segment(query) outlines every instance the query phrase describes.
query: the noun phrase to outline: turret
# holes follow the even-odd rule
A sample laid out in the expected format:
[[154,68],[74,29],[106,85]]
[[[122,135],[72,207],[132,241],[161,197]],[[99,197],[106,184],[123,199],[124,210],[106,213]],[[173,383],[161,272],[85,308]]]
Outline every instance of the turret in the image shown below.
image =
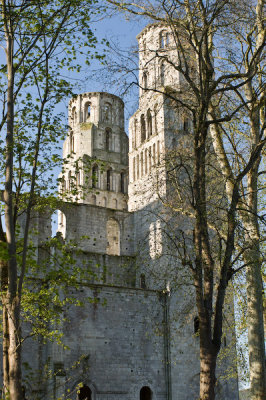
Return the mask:
[[124,130],[124,105],[122,100],[117,96],[106,93],[93,92],[81,94],[71,99],[69,103],[69,132],[63,146],[63,157],[69,162],[65,164],[64,172],[61,176],[61,191],[70,193],[75,184],[78,193],[75,197],[75,200],[82,203],[97,205],[103,207],[119,209],[127,209],[128,163],[128,138]]

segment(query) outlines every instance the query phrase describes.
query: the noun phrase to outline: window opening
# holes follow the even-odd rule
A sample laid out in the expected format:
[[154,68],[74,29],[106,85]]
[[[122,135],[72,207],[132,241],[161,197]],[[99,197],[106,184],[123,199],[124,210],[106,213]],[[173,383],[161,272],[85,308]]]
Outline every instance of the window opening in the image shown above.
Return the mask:
[[90,388],[86,385],[83,385],[78,391],[78,400],[91,400],[92,398],[92,392]]
[[148,151],[146,148],[145,153],[145,174],[147,174],[148,167],[147,162],[147,155]]
[[77,123],[77,116],[76,107],[73,107],[72,110],[72,116],[71,114],[72,118],[72,121],[74,125]]
[[185,118],[183,122],[183,129],[185,133],[188,133],[189,127],[189,122],[188,118]]
[[145,386],[141,388],[140,393],[140,400],[152,400],[152,394],[151,389],[147,386]]
[[161,69],[160,73],[161,81],[161,85],[164,85],[165,83],[165,64],[163,63],[161,63]]
[[136,176],[137,174],[137,179],[139,179],[139,155],[137,155],[137,171]]
[[93,166],[92,171],[92,188],[97,188],[98,186],[98,166],[94,165],[96,166]]
[[52,215],[51,218],[51,225],[52,237],[54,237],[59,233],[61,234],[63,238],[65,238],[66,232],[66,217],[64,213],[60,210],[55,210]]
[[121,172],[120,177],[120,189],[122,193],[125,193],[125,176],[124,172]]
[[160,143],[158,140],[157,145],[157,161],[159,165],[160,162]]
[[146,133],[145,118],[143,113],[141,116],[141,143],[143,143],[145,141],[146,137]]
[[63,174],[61,181],[61,191],[63,194],[66,190],[66,181],[64,176]]
[[109,170],[111,169],[107,170],[107,191],[110,191],[111,189],[111,170]]
[[148,137],[152,136],[152,118],[150,109],[148,109],[147,114],[147,125]]
[[92,204],[95,205],[96,205],[96,195],[92,195]]
[[140,175],[142,178],[143,174],[143,152],[141,152],[140,163]]
[[194,319],[194,334],[197,334],[199,331],[200,323],[199,318],[197,315]]
[[110,103],[105,103],[104,108],[104,121],[109,122],[111,121],[112,109],[112,107]]
[[137,121],[135,118],[134,123],[134,129],[132,137],[132,148],[134,149],[136,148],[136,144],[137,130]]
[[84,115],[84,120],[85,122],[90,119],[91,113],[91,102],[90,104],[89,102],[85,104]]
[[143,75],[143,88],[146,89],[147,89],[148,85],[148,76],[147,72],[144,72]]
[[107,151],[111,150],[111,129],[107,128],[109,129],[106,129],[106,138],[105,136],[106,140],[105,147]]

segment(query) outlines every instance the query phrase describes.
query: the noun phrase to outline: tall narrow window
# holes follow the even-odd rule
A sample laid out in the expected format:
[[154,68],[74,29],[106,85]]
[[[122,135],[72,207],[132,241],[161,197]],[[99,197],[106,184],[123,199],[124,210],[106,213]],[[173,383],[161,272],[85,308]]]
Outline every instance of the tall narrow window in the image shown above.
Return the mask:
[[110,151],[111,149],[111,136],[112,132],[110,128],[107,128],[105,132],[105,147],[107,151]]
[[73,107],[72,110],[72,116],[71,114],[72,119],[72,123],[75,125],[77,122],[77,114],[76,107]]
[[112,116],[112,107],[110,103],[105,103],[103,110],[103,121],[106,122],[111,122]]
[[142,387],[140,391],[140,395],[139,399],[142,400],[152,400],[152,393],[151,389],[147,386],[143,386],[145,387]]
[[107,172],[107,186],[106,184],[107,191],[110,191],[111,189],[111,169],[108,169]]
[[68,190],[71,190],[72,186],[72,176],[70,171],[68,174]]
[[69,138],[69,150],[70,154],[72,152],[74,152],[74,137],[73,132],[71,132]]
[[183,129],[184,133],[188,133],[189,129],[189,121],[187,117],[185,117],[183,123]]
[[137,155],[137,166],[136,164],[137,169],[136,174],[138,180],[139,178],[139,155]]
[[143,174],[143,152],[141,152],[140,161],[140,175],[142,178]]
[[86,104],[85,102],[84,111],[84,122],[85,122],[89,120],[91,116],[91,104],[92,103],[88,102]]
[[165,65],[162,61],[161,65],[160,74],[161,81],[161,85],[164,85],[165,83]]
[[145,141],[146,137],[146,131],[145,118],[143,113],[141,116],[141,143],[143,143]]
[[152,158],[153,158],[152,162],[154,166],[156,163],[156,153],[155,148],[155,144],[154,142],[153,147]]
[[151,135],[152,137],[152,117],[150,109],[148,109],[147,114],[147,127],[148,139]]
[[155,134],[158,134],[158,105],[156,104],[154,108],[154,128]]
[[125,193],[125,173],[123,172],[121,172],[120,177],[120,189],[122,193]]
[[91,390],[87,385],[83,385],[82,387],[78,389],[78,400],[91,400],[92,398],[92,394]]
[[97,188],[99,183],[98,181],[99,177],[98,171],[98,167],[96,164],[94,167],[93,165],[92,172],[92,188]]
[[200,323],[199,318],[197,315],[194,319],[194,334],[197,334],[199,331]]
[[143,74],[143,88],[146,89],[148,88],[148,74],[149,73],[145,72]]
[[152,161],[152,149],[150,145],[149,150],[149,171],[151,171]]
[[132,148],[135,149],[136,147],[137,130],[137,119],[135,119],[134,122],[134,128],[132,134]]
[[157,141],[157,162],[159,165],[160,161],[160,143],[161,142]]
[[164,32],[162,32],[164,31],[160,32],[159,37],[159,46],[162,50],[165,46],[164,39]]
[[148,151],[146,148],[145,153],[145,163],[144,161],[145,167],[145,174],[147,174],[148,170],[147,159],[148,161]]

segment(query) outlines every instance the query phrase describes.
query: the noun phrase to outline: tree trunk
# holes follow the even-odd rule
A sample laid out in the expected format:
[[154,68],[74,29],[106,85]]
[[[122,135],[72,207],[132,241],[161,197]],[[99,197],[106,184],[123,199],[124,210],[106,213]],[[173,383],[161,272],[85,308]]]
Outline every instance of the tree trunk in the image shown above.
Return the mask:
[[211,350],[211,344],[207,347],[201,345],[200,354],[200,400],[215,400],[215,387],[216,379],[215,375],[216,365],[217,356],[214,351]]
[[9,344],[8,354],[9,358],[9,394],[11,400],[22,400],[21,391],[21,360],[20,325],[20,321],[19,317],[20,313],[20,307],[19,303],[18,298],[14,298],[12,302],[9,302],[8,313]]

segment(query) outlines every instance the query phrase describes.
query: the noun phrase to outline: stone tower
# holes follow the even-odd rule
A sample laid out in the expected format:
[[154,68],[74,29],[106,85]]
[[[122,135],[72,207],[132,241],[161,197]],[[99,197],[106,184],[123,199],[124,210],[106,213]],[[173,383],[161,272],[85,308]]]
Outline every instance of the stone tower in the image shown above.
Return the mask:
[[69,133],[63,145],[63,157],[67,161],[64,173],[61,177],[62,183],[62,190],[65,191],[75,184],[79,190],[78,199],[78,203],[90,204],[110,208],[123,210],[127,210],[128,162],[128,138],[124,130],[124,105],[122,100],[116,96],[106,93],[84,93],[72,99],[69,103]]
[[[34,399],[109,400],[196,400],[198,396],[199,376],[199,338],[196,334],[194,301],[192,292],[186,292],[182,285],[178,285],[176,258],[169,256],[169,242],[165,232],[165,223],[170,220],[162,201],[169,190],[164,162],[166,153],[177,145],[181,138],[189,137],[190,124],[189,117],[183,110],[174,108],[165,93],[170,88],[180,93],[183,83],[178,73],[170,73],[162,57],[167,52],[172,58],[176,56],[171,47],[172,40],[170,32],[164,25],[153,24],[146,27],[138,36],[140,59],[140,83],[139,108],[130,120],[128,157],[128,138],[124,131],[123,101],[116,96],[106,93],[84,93],[73,98],[69,104],[69,131],[63,147],[63,156],[66,161],[64,169],[60,176],[61,203],[59,213],[59,228],[66,243],[72,240],[78,244],[78,251],[72,250],[76,268],[85,269],[85,274],[72,290],[83,307],[70,306],[62,310],[62,320],[57,329],[64,334],[62,338],[65,348],[53,344],[31,341],[27,341],[28,350],[23,358],[37,371],[43,371],[47,365],[49,373],[47,381],[31,378],[30,385]],[[38,224],[39,235],[36,239],[40,251],[47,236],[51,235],[51,212],[34,219]],[[217,400],[238,400],[237,385],[235,379],[220,385]],[[183,218],[176,222],[184,224]],[[128,161],[129,165],[129,185],[128,180]]]

